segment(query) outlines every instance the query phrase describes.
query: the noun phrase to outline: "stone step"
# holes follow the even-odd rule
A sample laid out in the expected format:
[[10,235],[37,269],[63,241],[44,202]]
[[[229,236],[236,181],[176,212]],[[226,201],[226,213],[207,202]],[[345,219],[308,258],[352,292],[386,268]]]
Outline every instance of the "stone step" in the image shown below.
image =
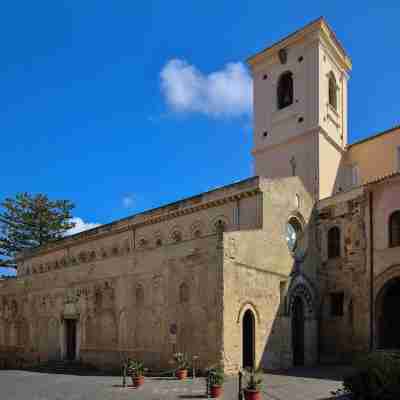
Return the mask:
[[92,375],[99,375],[101,374],[98,369],[90,365],[72,361],[51,361],[43,363],[36,365],[25,369],[32,372],[47,373],[63,374],[70,375],[85,375],[89,374]]

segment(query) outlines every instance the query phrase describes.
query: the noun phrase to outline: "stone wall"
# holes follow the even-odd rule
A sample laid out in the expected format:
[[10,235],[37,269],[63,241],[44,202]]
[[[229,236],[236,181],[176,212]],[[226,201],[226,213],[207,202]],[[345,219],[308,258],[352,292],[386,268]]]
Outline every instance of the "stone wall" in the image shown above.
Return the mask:
[[[257,229],[261,224],[260,192],[257,177],[252,179],[132,217],[130,221],[124,220],[49,245],[21,259],[17,279],[0,283],[0,346],[4,346],[3,354],[16,349],[28,360],[34,362],[52,359],[64,359],[67,353],[66,338],[66,318],[75,320],[77,328],[77,358],[106,369],[118,367],[123,355],[142,359],[149,368],[172,368],[170,362],[173,351],[182,351],[199,356],[198,367],[205,368],[220,361],[222,348],[222,253],[220,228],[227,232],[243,229]],[[178,328],[176,338],[169,333],[172,323]]]
[[[267,369],[277,369],[286,368],[292,365],[291,332],[290,318],[285,306],[289,299],[288,290],[297,286],[293,279],[294,257],[289,251],[286,240],[286,225],[290,217],[294,215],[301,216],[303,224],[303,240],[305,247],[309,237],[309,224],[312,212],[312,201],[298,177],[276,180],[264,180],[263,185],[263,222],[262,229],[229,232],[224,235],[224,266],[223,270],[224,292],[224,332],[223,336],[224,364],[227,371],[233,372],[242,366],[243,315],[250,309],[255,319],[255,366]],[[314,276],[311,264],[303,274]],[[312,331],[310,338],[310,346],[317,342]],[[309,363],[315,363],[316,356]]]
[[[367,205],[365,193],[359,189],[326,201],[322,203],[319,212],[318,242],[321,260],[318,277],[319,289],[321,297],[320,324],[320,361],[325,362],[339,362],[351,360],[356,353],[368,350],[369,338],[370,301],[369,297],[370,280],[367,265]],[[340,256],[335,258],[328,258],[328,231],[333,227],[338,227],[341,233]],[[332,295],[336,293],[343,293],[343,315],[333,315]]]

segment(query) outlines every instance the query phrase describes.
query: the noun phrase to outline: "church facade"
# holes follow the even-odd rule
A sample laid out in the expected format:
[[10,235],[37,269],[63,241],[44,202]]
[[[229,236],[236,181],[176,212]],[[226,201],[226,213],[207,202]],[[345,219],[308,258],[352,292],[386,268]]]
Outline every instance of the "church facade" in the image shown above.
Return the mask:
[[325,20],[321,18],[248,59],[254,83],[254,177],[68,237],[20,256],[17,278],[0,281],[0,357],[10,365],[21,359],[32,364],[48,360],[79,360],[106,369],[118,367],[123,357],[139,358],[151,369],[169,369],[173,352],[182,351],[195,358],[197,366],[204,369],[219,362],[228,373],[250,366],[268,369],[283,369],[298,365],[349,361],[355,354],[378,348],[400,348],[400,325],[396,319],[396,308],[400,300],[400,126],[351,145],[347,145],[347,90],[351,61]]

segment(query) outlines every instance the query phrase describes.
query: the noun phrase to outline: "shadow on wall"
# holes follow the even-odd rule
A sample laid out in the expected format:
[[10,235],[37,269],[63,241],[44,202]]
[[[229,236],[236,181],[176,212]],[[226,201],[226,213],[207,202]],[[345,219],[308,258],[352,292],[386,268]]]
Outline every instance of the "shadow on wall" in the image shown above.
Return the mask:
[[[349,320],[352,308],[352,303],[341,303],[341,317],[333,318],[325,313],[332,308],[331,298],[327,296],[327,271],[321,269],[321,238],[320,219],[315,208],[309,223],[303,225],[302,229],[308,236],[307,246],[302,248],[302,242],[292,250],[293,262],[291,270],[286,279],[280,278],[279,295],[280,302],[272,319],[271,326],[266,335],[264,325],[259,334],[259,340],[263,339],[264,343],[260,356],[255,358],[261,362],[255,367],[261,367],[267,370],[287,370],[293,367],[299,367],[295,373],[304,374],[308,367],[327,361],[329,355],[331,363],[348,363],[354,355],[354,344],[357,339],[353,329],[353,322]],[[332,275],[329,282],[336,290],[343,282],[337,280],[336,275]],[[242,320],[242,336],[251,335],[251,331],[244,329],[245,325]],[[337,336],[327,334],[326,329],[328,325],[333,332],[337,332]],[[263,324],[270,323],[266,319]],[[345,326],[346,330],[340,330]]]
[[[319,363],[323,354],[327,351],[325,342],[320,336],[323,303],[321,299],[324,292],[324,284],[321,276],[320,241],[317,234],[319,232],[317,212],[315,208],[307,225],[304,221],[299,225],[295,222],[289,227],[287,241],[292,254],[292,265],[286,277],[282,275],[278,277],[270,276],[271,285],[267,288],[268,292],[276,290],[271,297],[279,299],[279,306],[269,304],[266,309],[261,308],[261,303],[255,296],[252,301],[250,295],[247,299],[249,304],[256,304],[253,308],[239,314],[241,334],[241,367],[260,367],[268,371],[284,371],[296,367],[294,373],[300,376],[314,375],[313,371],[307,369]],[[334,347],[337,356],[334,362],[345,362],[338,347]],[[325,373],[322,369],[322,377],[333,373],[328,369]],[[295,236],[295,243],[290,243],[290,234]],[[336,376],[343,376],[338,370]],[[336,322],[342,324],[343,318]],[[263,272],[264,277],[269,272]]]

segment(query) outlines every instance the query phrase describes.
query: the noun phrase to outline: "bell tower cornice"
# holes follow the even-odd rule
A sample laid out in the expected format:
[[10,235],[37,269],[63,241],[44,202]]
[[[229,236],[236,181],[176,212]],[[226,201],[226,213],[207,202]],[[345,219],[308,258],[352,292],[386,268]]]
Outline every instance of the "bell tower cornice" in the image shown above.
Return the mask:
[[292,46],[298,45],[302,42],[313,42],[318,40],[328,47],[330,51],[334,56],[337,63],[346,71],[350,71],[352,67],[351,59],[346,53],[344,48],[336,37],[335,33],[330,27],[324,17],[321,17],[279,41],[254,55],[248,58],[247,62],[253,71],[257,71],[260,64],[263,66],[280,62],[279,53],[282,49],[288,48]]

